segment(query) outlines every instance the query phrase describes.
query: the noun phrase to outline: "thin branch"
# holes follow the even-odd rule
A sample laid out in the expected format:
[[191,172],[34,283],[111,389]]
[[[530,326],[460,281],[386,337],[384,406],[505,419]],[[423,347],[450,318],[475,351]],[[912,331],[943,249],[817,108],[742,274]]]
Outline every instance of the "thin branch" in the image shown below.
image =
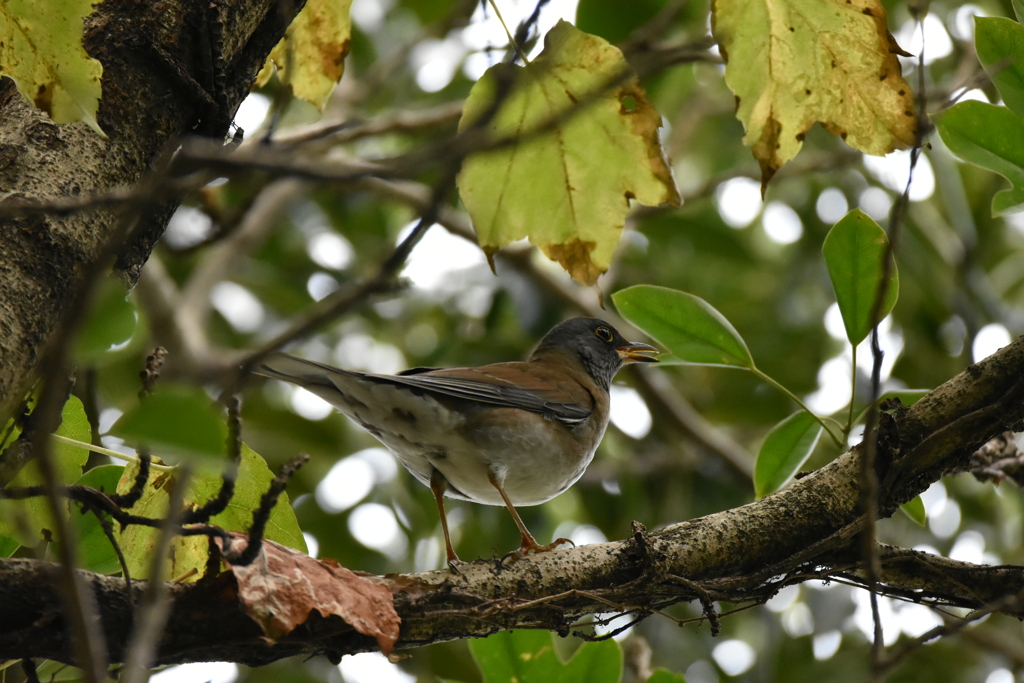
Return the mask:
[[258,195],[236,230],[207,251],[192,272],[181,291],[179,304],[174,313],[174,322],[183,330],[181,335],[205,339],[205,329],[211,306],[210,293],[214,286],[228,278],[238,262],[262,246],[274,228],[278,226],[280,214],[308,188],[305,182],[295,179],[285,178],[269,183]]
[[223,554],[224,558],[231,564],[237,566],[244,566],[250,564],[259,554],[262,548],[263,534],[271,513],[279,498],[296,471],[304,465],[309,459],[308,454],[300,454],[283,465],[272,482],[268,490],[262,497],[259,507],[253,513],[253,522],[248,532],[248,542],[245,549],[239,553],[231,551],[226,544]]
[[211,499],[197,509],[188,510],[183,517],[183,524],[208,523],[211,518],[219,514],[225,510],[234,494],[237,476],[241,464],[243,444],[241,434],[240,403],[237,396],[231,396],[226,401],[228,412],[228,426],[227,449],[230,461],[222,477],[221,485],[217,496]]
[[[412,111],[393,111],[365,122],[349,120],[341,122],[321,123],[306,127],[298,127],[274,136],[273,143],[277,145],[301,145],[305,153],[319,148],[309,144],[315,142],[321,144],[325,147],[338,145],[369,137],[388,134],[417,132],[452,122],[461,116],[464,100],[455,100],[428,109]],[[242,144],[243,148],[255,143],[247,142]]]
[[[878,463],[879,433],[875,430],[879,413],[878,400],[881,394],[881,368],[884,354],[880,347],[878,328],[887,296],[896,250],[910,200],[910,192],[915,170],[929,125],[924,111],[926,94],[924,76],[923,16],[918,8],[910,8],[917,21],[917,30],[922,31],[922,44],[918,66],[917,114],[914,145],[911,151],[909,174],[904,191],[893,205],[886,250],[882,258],[882,270],[869,318],[871,325],[870,341],[872,353],[872,369],[868,411],[865,422],[864,453],[859,476],[861,509],[866,519],[862,540],[873,625],[872,656],[872,677],[877,678],[884,669],[884,640],[877,599],[876,588],[881,571],[880,559],[877,552],[876,529],[878,518],[879,489],[878,466],[886,467],[888,463]],[[856,366],[852,370],[856,376]]]
[[132,637],[127,649],[126,665],[119,679],[124,683],[144,683],[147,679],[157,655],[157,648],[169,616],[171,605],[165,583],[165,571],[170,548],[184,511],[183,505],[184,493],[187,488],[190,473],[187,466],[180,469],[178,476],[170,482],[168,516],[162,521],[157,540],[152,550],[148,581],[137,609]]

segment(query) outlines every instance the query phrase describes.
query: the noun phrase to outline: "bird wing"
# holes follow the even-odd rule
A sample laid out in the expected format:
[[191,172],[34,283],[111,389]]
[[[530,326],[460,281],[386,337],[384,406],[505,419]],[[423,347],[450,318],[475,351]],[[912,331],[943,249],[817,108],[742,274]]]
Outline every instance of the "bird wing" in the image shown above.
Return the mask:
[[478,367],[431,370],[409,375],[369,375],[376,379],[455,398],[477,401],[497,406],[516,408],[547,415],[571,425],[584,421],[593,413],[593,396],[582,386],[571,379],[548,377],[533,371],[528,362],[510,362]]
[[594,408],[593,394],[572,379],[535,371],[528,362],[500,363],[474,368],[434,369],[415,368],[412,374],[387,375],[355,372],[281,353],[274,353],[265,358],[253,373],[298,384],[310,389],[317,387],[335,389],[334,378],[343,381],[359,378],[402,386],[437,395],[519,409],[546,415],[568,424],[580,424],[590,416]]

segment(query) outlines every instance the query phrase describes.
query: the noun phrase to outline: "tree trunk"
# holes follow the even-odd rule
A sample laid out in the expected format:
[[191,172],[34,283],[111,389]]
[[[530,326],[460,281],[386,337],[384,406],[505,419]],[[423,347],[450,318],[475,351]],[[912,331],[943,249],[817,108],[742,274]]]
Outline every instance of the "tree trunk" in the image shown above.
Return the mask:
[[111,266],[129,284],[133,284],[178,202],[174,197],[147,196],[140,182],[185,135],[196,134],[223,139],[238,106],[250,90],[257,72],[303,2],[222,0],[210,3],[175,0],[158,3],[106,0],[85,21],[84,48],[104,66],[98,122],[108,137],[103,139],[84,124],[56,125],[48,116],[24,100],[9,79],[0,80],[0,378],[0,424],[6,422],[24,400],[37,376],[47,369],[38,367],[47,349],[61,337],[62,323],[81,301],[79,295],[97,268]]

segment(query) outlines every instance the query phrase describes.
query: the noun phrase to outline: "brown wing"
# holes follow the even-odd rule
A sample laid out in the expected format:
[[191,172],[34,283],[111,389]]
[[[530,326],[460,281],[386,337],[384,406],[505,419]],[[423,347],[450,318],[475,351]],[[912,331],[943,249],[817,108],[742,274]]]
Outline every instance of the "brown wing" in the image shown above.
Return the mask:
[[499,363],[475,368],[436,369],[415,368],[398,375],[382,375],[351,371],[281,353],[273,353],[265,359],[254,373],[299,384],[300,386],[336,388],[331,376],[357,377],[366,380],[399,385],[438,395],[481,402],[497,406],[517,408],[544,415],[571,425],[582,423],[590,416],[595,407],[593,395],[582,385],[564,372],[552,372],[549,365],[526,362]]
[[441,395],[486,403],[497,406],[517,408],[545,415],[570,424],[580,423],[589,417],[594,407],[593,397],[583,386],[567,377],[542,371],[527,362],[510,362],[478,367],[431,370],[409,375],[366,375],[373,379],[402,385]]

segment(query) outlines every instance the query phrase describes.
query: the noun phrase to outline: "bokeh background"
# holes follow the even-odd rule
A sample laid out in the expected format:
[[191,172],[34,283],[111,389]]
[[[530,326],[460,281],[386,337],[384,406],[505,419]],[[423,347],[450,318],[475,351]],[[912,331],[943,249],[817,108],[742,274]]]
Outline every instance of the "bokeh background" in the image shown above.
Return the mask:
[[[741,143],[742,131],[713,48],[709,58],[666,68],[642,81],[664,119],[663,139],[684,203],[680,209],[637,208],[630,217],[612,269],[599,281],[604,297],[630,284],[657,284],[697,294],[721,311],[744,337],[759,367],[825,414],[846,411],[854,378],[861,409],[872,358],[864,347],[855,368],[820,251],[831,224],[857,206],[887,228],[890,208],[907,183],[909,153],[867,158],[816,127],[808,134],[803,152],[774,178],[762,202],[757,164]],[[318,301],[373,274],[419,217],[414,208],[383,191],[298,183],[282,188],[272,221],[242,248],[234,238],[250,206],[272,181],[252,172],[215,181],[177,211],[136,293],[141,325],[125,348],[111,352],[96,371],[103,433],[135,399],[140,360],[156,341],[169,313],[153,304],[152,287],[173,286],[210,310],[196,319],[203,342],[216,357],[257,347]],[[785,396],[749,373],[719,367],[635,367],[619,374],[612,392],[612,423],[594,462],[578,485],[546,505],[520,510],[540,542],[563,535],[581,544],[626,537],[633,519],[653,528],[752,502],[749,469],[767,430],[796,409]],[[989,204],[1005,180],[954,159],[934,134],[914,171],[910,208],[897,241],[900,299],[881,327],[883,389],[935,387],[1024,331],[1024,215],[992,219]],[[289,349],[299,355],[352,369],[389,373],[415,366],[460,366],[523,358],[551,325],[598,304],[598,293],[574,285],[560,268],[522,243],[496,259],[496,275],[473,242],[433,225],[402,271],[402,286],[325,325]],[[312,554],[373,573],[423,571],[443,565],[443,547],[433,498],[373,439],[306,391],[274,382],[253,381],[243,393],[244,439],[274,467],[301,451],[313,456],[288,489]],[[354,0],[353,38],[344,78],[326,107],[322,122],[373,122],[400,114],[421,124],[348,139],[327,136],[318,152],[327,158],[371,160],[411,150],[454,134],[461,101],[485,69],[504,58],[507,39],[491,8],[463,0]],[[866,681],[871,623],[866,593],[844,585],[809,583],[785,589],[767,605],[728,616],[717,639],[703,623],[682,627],[656,616],[618,636],[640,658],[647,642],[651,664],[684,673],[688,681]],[[1022,563],[1022,494],[1009,480],[997,486],[965,475],[938,482],[923,496],[929,522],[922,528],[902,514],[880,523],[879,540],[973,562]],[[998,102],[998,92],[980,74],[973,48],[973,16],[1014,16],[1009,2],[931,2],[922,23],[912,20],[905,2],[887,2],[890,29],[907,52],[924,53],[926,109],[932,113],[955,97]],[[387,683],[448,679],[474,683],[482,679],[463,641],[415,650],[395,665],[376,653],[349,657],[335,667],[323,658],[283,661],[256,671],[225,664],[176,667],[156,676],[159,681]],[[920,649],[892,674],[890,680],[1012,682],[1024,666],[1024,631],[1016,620],[997,617]],[[620,43],[667,5],[662,1],[555,0],[542,4],[534,38],[562,19]],[[448,502],[455,548],[464,559],[502,555],[519,543],[515,524],[501,508]],[[316,110],[298,100],[283,104],[277,79],[247,98],[235,121],[254,139],[275,113],[281,138],[320,124]],[[942,622],[942,615],[924,606],[881,599],[887,645],[914,637]],[[708,1],[689,0],[657,30],[658,39],[685,45],[709,34]],[[694,408],[698,426],[719,435],[722,449],[681,426],[664,404],[665,397]],[[533,1],[498,0],[510,28],[534,12]],[[841,449],[823,439],[805,469],[831,461]],[[905,59],[904,75],[916,88],[920,74],[915,60]],[[700,616],[699,606],[679,605],[670,611],[679,618]],[[429,171],[414,180],[427,190],[438,178]],[[578,641],[569,637],[557,645],[568,654]]]

